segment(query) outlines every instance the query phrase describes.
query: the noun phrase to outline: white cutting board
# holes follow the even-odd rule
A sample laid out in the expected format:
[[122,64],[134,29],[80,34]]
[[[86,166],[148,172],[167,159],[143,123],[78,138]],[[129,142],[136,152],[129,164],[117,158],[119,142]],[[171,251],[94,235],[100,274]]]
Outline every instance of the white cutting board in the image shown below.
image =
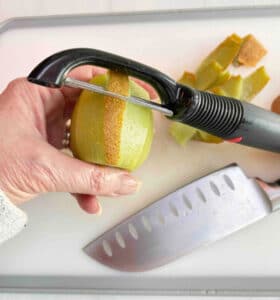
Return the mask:
[[[51,194],[42,196],[23,206],[29,217],[28,227],[18,236],[0,247],[0,275],[46,275],[123,276],[123,274],[109,269],[88,258],[81,250],[89,241],[133,213],[186,183],[209,172],[233,162],[238,162],[249,176],[258,176],[266,180],[273,180],[280,177],[280,155],[232,144],[210,145],[192,141],[187,147],[181,147],[174,143],[167,131],[168,123],[160,114],[155,114],[156,124],[156,133],[149,158],[135,174],[143,183],[142,190],[133,196],[110,199],[102,199],[103,215],[99,217],[86,214],[80,210],[72,197],[66,194]],[[92,22],[77,25],[54,26],[51,20],[42,27],[24,26],[6,31],[0,35],[0,91],[4,88],[11,79],[20,76],[26,76],[34,66],[47,56],[59,50],[75,47],[88,47],[102,49],[135,59],[159,69],[177,79],[185,69],[193,71],[208,52],[228,35],[235,32],[241,35],[252,33],[268,48],[268,54],[262,61],[271,77],[270,85],[253,101],[258,105],[269,108],[271,102],[280,92],[280,42],[280,17],[216,18],[212,16],[204,20],[191,18],[166,21],[147,21],[108,23],[101,21],[96,24]],[[259,223],[216,244],[198,251],[164,267],[146,273],[141,276],[177,277],[222,276],[280,276],[280,266],[277,262],[280,250],[280,215],[276,213]]]

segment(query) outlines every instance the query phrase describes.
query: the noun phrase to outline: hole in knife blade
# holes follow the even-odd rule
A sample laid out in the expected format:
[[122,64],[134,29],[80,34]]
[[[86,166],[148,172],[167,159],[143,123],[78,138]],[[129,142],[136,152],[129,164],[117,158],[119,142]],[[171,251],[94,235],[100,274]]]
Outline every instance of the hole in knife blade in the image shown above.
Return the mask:
[[188,216],[188,215],[187,211],[183,211],[182,214],[184,216]]
[[218,196],[220,196],[220,192],[216,184],[212,181],[210,181],[210,186],[213,192]]
[[190,201],[186,195],[184,193],[183,196],[183,200],[185,204],[188,209],[192,210],[192,205]]
[[232,180],[229,176],[225,174],[226,175],[223,175],[224,180],[226,183],[230,188],[230,189],[235,190],[235,188],[234,184]]
[[205,203],[207,202],[207,200],[204,194],[200,188],[195,189],[197,190],[197,193],[200,199]]
[[107,255],[108,256],[112,257],[112,250],[110,244],[107,242],[109,241],[103,240],[102,243],[104,251]]
[[163,215],[161,214],[163,213],[159,213],[158,216],[158,217],[160,224],[164,225],[165,224],[165,220]]
[[149,232],[153,231],[152,230],[151,224],[150,223],[148,219],[144,216],[142,218],[142,222],[145,229]]
[[136,229],[133,224],[130,223],[128,226],[129,231],[132,237],[136,240],[138,239],[138,234]]
[[169,203],[169,207],[172,213],[175,217],[178,217],[179,215],[178,209],[176,207],[173,203]]
[[118,243],[121,248],[125,248],[126,247],[125,242],[120,232],[117,231],[115,235],[117,243]]

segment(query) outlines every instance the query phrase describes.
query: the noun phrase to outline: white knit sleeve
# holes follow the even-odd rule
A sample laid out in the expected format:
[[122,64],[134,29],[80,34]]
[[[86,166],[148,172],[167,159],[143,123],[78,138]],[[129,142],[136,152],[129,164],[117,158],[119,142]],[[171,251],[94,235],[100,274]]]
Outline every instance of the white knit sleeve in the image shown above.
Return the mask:
[[11,238],[21,231],[25,226],[27,222],[27,215],[10,201],[4,193],[0,190],[0,244]]

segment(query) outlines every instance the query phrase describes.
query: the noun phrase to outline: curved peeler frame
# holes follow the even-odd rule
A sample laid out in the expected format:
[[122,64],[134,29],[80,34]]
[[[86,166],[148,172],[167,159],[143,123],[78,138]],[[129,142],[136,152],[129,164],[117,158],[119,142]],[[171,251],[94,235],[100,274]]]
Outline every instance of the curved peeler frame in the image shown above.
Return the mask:
[[74,68],[83,65],[95,65],[122,72],[147,82],[155,88],[159,95],[162,103],[162,107],[172,111],[173,115],[168,118],[200,129],[230,141],[275,152],[280,152],[280,116],[267,111],[249,103],[238,101],[236,99],[220,96],[205,92],[199,91],[178,83],[166,75],[155,69],[135,61],[126,58],[102,51],[94,49],[82,48],[76,48],[63,51],[55,54],[47,58],[38,65],[28,76],[28,80],[34,83],[54,88],[59,88],[65,85],[68,73]]

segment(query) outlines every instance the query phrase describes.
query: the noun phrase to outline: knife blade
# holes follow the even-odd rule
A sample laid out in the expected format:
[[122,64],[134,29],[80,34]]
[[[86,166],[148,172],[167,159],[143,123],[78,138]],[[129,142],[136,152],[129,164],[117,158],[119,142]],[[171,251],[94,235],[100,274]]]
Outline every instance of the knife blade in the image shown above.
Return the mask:
[[278,208],[278,201],[280,194],[279,188],[268,184],[258,179],[248,178],[237,164],[233,164],[194,181],[157,201],[125,220],[90,243],[84,248],[84,252],[92,258],[109,267],[122,271],[135,272],[146,271],[168,263],[193,251],[198,248],[223,238],[263,218]]

